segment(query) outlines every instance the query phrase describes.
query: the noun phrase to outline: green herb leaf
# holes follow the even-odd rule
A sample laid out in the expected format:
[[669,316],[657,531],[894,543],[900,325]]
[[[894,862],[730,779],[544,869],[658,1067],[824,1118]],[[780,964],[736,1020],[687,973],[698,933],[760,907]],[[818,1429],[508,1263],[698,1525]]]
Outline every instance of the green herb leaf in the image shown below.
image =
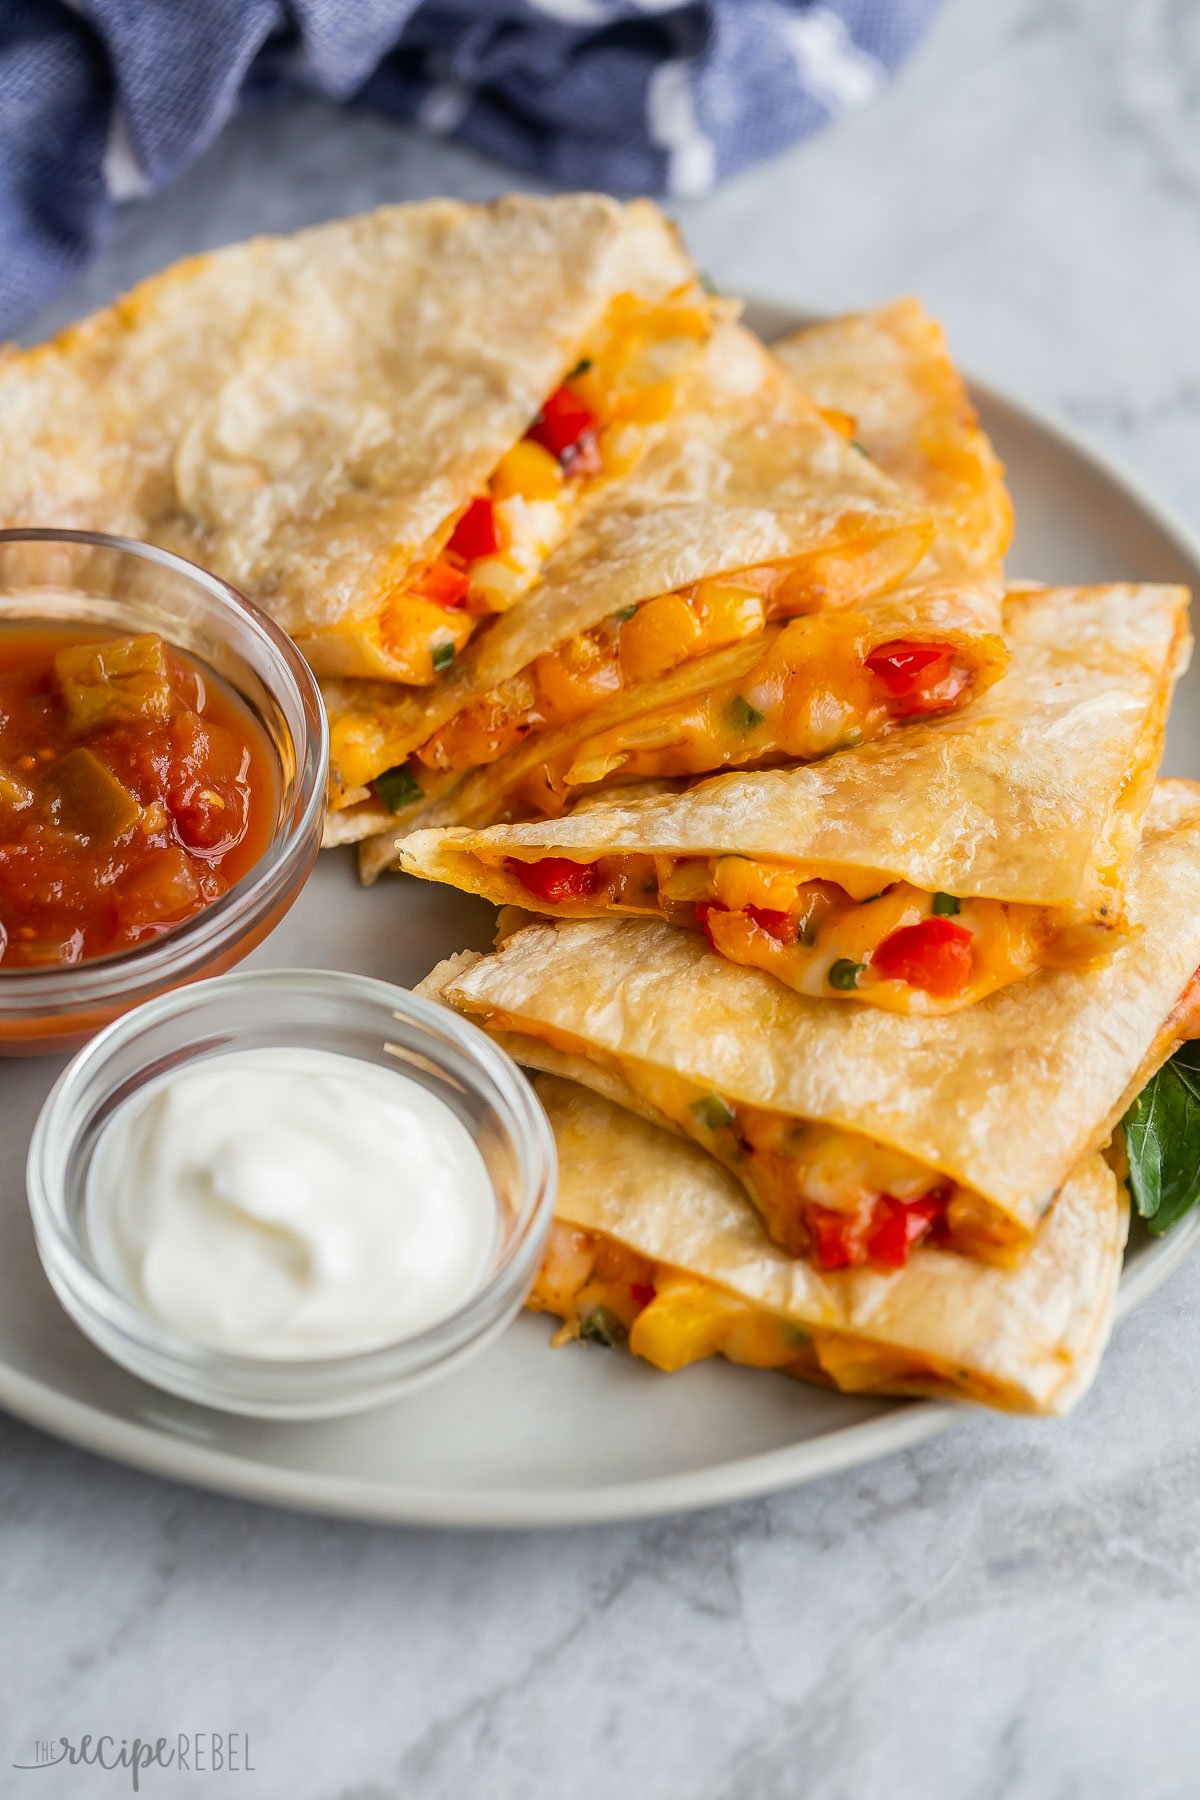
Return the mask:
[[736,729],[744,731],[749,730],[764,722],[764,714],[756,709],[743,697],[739,695],[734,698],[729,707],[729,715],[732,723]]
[[839,958],[831,966],[827,975],[827,980],[832,987],[842,991],[850,991],[857,988],[860,975],[867,965],[845,958]]
[[961,904],[960,900],[955,896],[942,892],[938,892],[933,895],[932,906],[932,912],[934,916],[952,917],[959,913]]
[[406,765],[402,764],[390,769],[374,779],[371,785],[376,795],[390,812],[396,812],[420,798],[422,791]]
[[623,1341],[627,1335],[620,1322],[608,1307],[598,1306],[593,1308],[580,1319],[579,1334],[583,1340],[611,1347]]
[[636,603],[624,607],[618,610],[615,616],[618,621],[622,623],[626,622],[632,618],[639,608]]
[[451,640],[433,645],[431,653],[432,667],[437,672],[442,672],[453,663],[455,656],[455,647]]
[[716,1131],[732,1126],[734,1122],[734,1112],[718,1094],[712,1093],[694,1102],[692,1106],[693,1113],[699,1122],[709,1130]]
[[861,442],[853,437],[850,441],[852,447],[863,456],[869,458],[869,453]]
[[1167,1232],[1200,1198],[1200,1042],[1186,1042],[1152,1078],[1130,1108],[1123,1122],[1129,1166],[1129,1186],[1137,1211],[1155,1236]]
[[577,363],[570,371],[566,379],[573,379],[584,374],[592,369],[593,365],[592,359],[585,357],[580,359]]

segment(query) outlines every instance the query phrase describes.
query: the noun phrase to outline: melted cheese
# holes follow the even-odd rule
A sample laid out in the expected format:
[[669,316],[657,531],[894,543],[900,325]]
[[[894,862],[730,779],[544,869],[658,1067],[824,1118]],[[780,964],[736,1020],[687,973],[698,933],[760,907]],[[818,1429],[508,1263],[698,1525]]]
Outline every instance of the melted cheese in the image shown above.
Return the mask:
[[1018,1259],[1029,1243],[1029,1233],[989,1200],[908,1153],[832,1123],[800,1119],[707,1092],[674,1071],[608,1055],[556,1028],[492,1009],[480,1016],[489,1026],[535,1038],[611,1072],[656,1122],[669,1124],[713,1155],[746,1189],[773,1240],[792,1255],[809,1257],[813,1237],[806,1216],[810,1208],[830,1209],[855,1217],[884,1195],[903,1202],[938,1193],[944,1197],[941,1245],[984,1261],[1008,1264]]
[[942,1367],[904,1351],[851,1334],[797,1326],[783,1316],[670,1265],[650,1262],[614,1239],[555,1220],[545,1258],[526,1304],[531,1310],[548,1313],[563,1320],[556,1345],[591,1335],[598,1315],[605,1340],[623,1339],[631,1353],[667,1373],[719,1354],[735,1364],[780,1371],[852,1392],[932,1393],[950,1392],[996,1405],[1001,1399],[1000,1391],[967,1369]]
[[[839,870],[839,882],[811,870],[734,855],[708,859],[615,855],[596,859],[602,885],[586,898],[537,907],[560,915],[590,916],[609,911],[661,917],[685,927],[698,924],[697,906],[715,903],[704,919],[711,946],[730,961],[764,970],[798,992],[909,1013],[936,1014],[957,1011],[1045,966],[1085,966],[1111,952],[1114,934],[1101,927],[1085,928],[1071,922],[1059,930],[1053,911],[979,898],[940,898],[875,871]],[[936,995],[901,979],[885,977],[872,966],[875,952],[891,934],[936,915],[939,907],[972,935],[970,977],[957,993]],[[857,967],[856,986],[838,985],[829,978],[839,964]],[[510,898],[528,899],[515,875]],[[755,912],[777,916],[764,922]]]
[[[761,659],[742,678],[722,682],[688,699],[638,714],[576,742],[527,771],[505,799],[503,809],[510,817],[558,816],[585,790],[616,780],[685,777],[731,767],[765,767],[789,759],[807,761],[881,735],[897,716],[895,706],[866,666],[865,658],[875,646],[860,619],[836,611],[765,632]],[[959,707],[970,698],[976,665],[968,651],[956,653],[939,711]]]

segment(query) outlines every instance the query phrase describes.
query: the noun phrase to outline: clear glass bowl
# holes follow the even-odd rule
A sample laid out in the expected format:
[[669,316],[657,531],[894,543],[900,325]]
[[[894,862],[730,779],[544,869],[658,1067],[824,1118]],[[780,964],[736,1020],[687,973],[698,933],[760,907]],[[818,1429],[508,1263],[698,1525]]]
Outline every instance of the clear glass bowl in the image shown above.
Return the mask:
[[269,617],[216,577],[164,551],[136,542],[90,533],[30,529],[0,531],[0,622],[34,619],[104,628],[115,634],[155,631],[219,675],[238,694],[259,722],[276,759],[279,797],[271,842],[257,864],[213,904],[160,937],[109,957],[46,969],[0,969],[0,1055],[51,1052],[72,1048],[120,1013],[157,993],[233,966],[267,935],[296,899],[319,849],[324,817],[329,730],[318,687],[301,654]]
[[[223,1410],[275,1418],[320,1417],[377,1405],[447,1373],[489,1343],[512,1320],[532,1285],[550,1226],[558,1184],[554,1138],[539,1101],[513,1061],[479,1029],[451,1012],[384,982],[332,971],[274,971],[230,975],[159,997],[110,1026],[76,1056],[50,1093],[33,1132],[27,1166],[28,1195],[38,1250],[50,1282],[69,1316],[113,1360],[162,1389]],[[408,1074],[447,1103],[472,1134],[491,1178],[499,1220],[493,1262],[481,1287],[455,1314],[414,1336],[376,1350],[320,1360],[280,1360],[227,1355],[175,1335],[113,1288],[100,1271],[90,1240],[86,1210],[87,1175],[105,1124],[123,1100],[183,1065],[227,1052],[278,1046],[317,1047]]]

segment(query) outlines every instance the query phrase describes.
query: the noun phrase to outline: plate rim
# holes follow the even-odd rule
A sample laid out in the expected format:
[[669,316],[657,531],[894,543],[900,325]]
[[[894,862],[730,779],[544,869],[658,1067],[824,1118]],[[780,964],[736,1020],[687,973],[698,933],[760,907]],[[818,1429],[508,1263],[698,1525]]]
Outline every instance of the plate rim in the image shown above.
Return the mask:
[[[513,1488],[501,1492],[394,1485],[354,1476],[297,1471],[189,1440],[158,1427],[119,1417],[0,1361],[0,1407],[30,1425],[75,1446],[140,1471],[240,1499],[323,1515],[397,1525],[508,1531],[641,1520],[758,1498],[897,1453],[981,1416],[982,1409],[954,1401],[915,1401],[787,1446],[679,1473],[602,1486],[557,1489]],[[967,374],[972,399],[1014,416],[1118,489],[1200,577],[1200,535],[1171,505],[1054,411]],[[1123,1268],[1114,1320],[1117,1324],[1161,1286],[1190,1254],[1200,1233],[1200,1206],[1167,1236],[1154,1240],[1131,1267]],[[826,318],[785,299],[758,295],[745,300],[746,314],[769,313],[782,322],[771,340]]]

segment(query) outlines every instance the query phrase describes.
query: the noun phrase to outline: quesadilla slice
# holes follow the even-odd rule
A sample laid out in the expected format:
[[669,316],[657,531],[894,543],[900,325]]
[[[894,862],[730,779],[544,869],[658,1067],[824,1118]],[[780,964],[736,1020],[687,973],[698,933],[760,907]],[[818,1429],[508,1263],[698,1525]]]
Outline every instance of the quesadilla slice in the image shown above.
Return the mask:
[[1103,1157],[1092,1155],[1071,1172],[1019,1269],[989,1267],[926,1244],[899,1270],[865,1269],[824,1272],[782,1253],[771,1243],[736,1181],[700,1150],[571,1082],[540,1075],[534,1083],[555,1132],[560,1165],[556,1216],[528,1305],[564,1322],[557,1339],[627,1345],[630,1352],[668,1373],[713,1354],[760,1369],[775,1369],[848,1392],[954,1397],[1021,1412],[1062,1415],[1088,1387],[1109,1334],[1129,1215],[1125,1192]]
[[254,240],[181,263],[46,345],[0,360],[0,523],[100,528],[164,545],[212,569],[272,612],[319,672],[428,684],[454,659],[481,619],[506,607],[531,582],[582,506],[633,465],[671,409],[680,377],[704,345],[714,312],[673,229],[653,205],[584,194],[554,198],[515,195],[485,206],[441,200],[393,207],[280,238]]
[[964,382],[951,360],[941,328],[915,299],[906,298],[870,312],[844,316],[789,336],[773,345],[774,352],[831,419],[836,419],[880,468],[929,507],[938,523],[929,561],[943,568],[996,565],[1003,558],[1012,535],[1013,513],[998,457],[980,426]]
[[1085,964],[1115,949],[1125,922],[1123,887],[1161,756],[1169,692],[1190,644],[1184,588],[1112,586],[1024,591],[1009,598],[1004,619],[1011,663],[1005,677],[969,709],[800,767],[735,774],[643,798],[636,788],[552,822],[419,831],[396,845],[402,870],[559,917],[654,916],[705,932],[712,948],[732,961],[769,971],[798,992],[908,1012],[954,1012],[1046,965]]
[[[754,635],[681,664],[655,680],[625,684],[618,654],[608,665],[615,673],[615,691],[602,703],[551,729],[534,728],[516,747],[462,779],[413,774],[411,764],[386,779],[402,782],[401,807],[407,798],[420,822],[486,825],[497,820],[559,815],[585,795],[643,778],[663,779],[822,757],[836,749],[864,742],[913,719],[958,710],[988,688],[1003,672],[1002,597],[997,583],[983,581],[893,589],[877,598],[771,625]],[[373,872],[394,860],[394,832]]]
[[538,586],[487,627],[430,692],[408,693],[388,683],[326,682],[324,691],[331,722],[331,804],[335,812],[353,807],[369,830],[394,811],[429,802],[523,743],[717,651],[761,639],[768,626],[797,615],[843,605],[897,583],[920,557],[933,532],[928,514],[833,430],[752,335],[729,323],[718,329],[660,440],[632,476],[610,490],[551,559]]
[[1132,933],[1106,964],[1085,970],[1047,969],[948,1018],[928,1018],[813,999],[714,954],[699,937],[656,920],[539,922],[516,932],[492,956],[465,955],[435,969],[421,989],[480,1022],[529,1066],[569,1077],[697,1141],[741,1181],[775,1242],[822,1267],[903,1266],[915,1244],[929,1239],[966,1255],[1003,1263],[1021,1257],[1070,1170],[1105,1143],[1133,1097],[1180,1042],[1200,1033],[1200,1003],[1192,977],[1200,961],[1200,784],[1165,782],[1155,791],[1127,894]]

